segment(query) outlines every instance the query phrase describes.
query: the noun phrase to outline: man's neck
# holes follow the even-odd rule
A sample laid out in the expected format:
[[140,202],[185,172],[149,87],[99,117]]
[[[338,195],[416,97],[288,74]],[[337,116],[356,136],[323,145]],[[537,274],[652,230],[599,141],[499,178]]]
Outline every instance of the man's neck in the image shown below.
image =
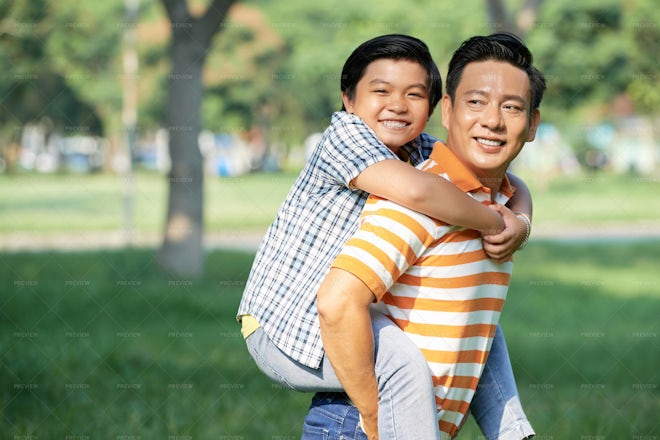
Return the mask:
[[500,190],[503,181],[503,177],[486,177],[478,176],[478,178],[484,187],[490,188],[491,201],[494,202],[497,194]]

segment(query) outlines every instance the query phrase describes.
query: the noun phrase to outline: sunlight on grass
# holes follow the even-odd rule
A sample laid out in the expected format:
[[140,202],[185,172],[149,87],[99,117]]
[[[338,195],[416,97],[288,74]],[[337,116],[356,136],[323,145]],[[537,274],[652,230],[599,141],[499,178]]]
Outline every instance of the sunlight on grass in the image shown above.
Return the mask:
[[[0,437],[63,438],[69,434],[114,438],[131,435],[146,439],[188,435],[194,438],[299,438],[311,395],[288,390],[261,375],[247,353],[234,316],[254,255],[220,250],[208,254],[206,275],[198,279],[179,279],[157,270],[152,249],[82,253],[20,253],[0,255],[0,320],[4,329],[0,336],[0,399],[3,403]],[[522,400],[539,438],[652,436],[657,428],[655,420],[660,401],[658,393],[658,280],[658,242],[610,243],[606,244],[533,242],[518,258],[509,295],[501,319]],[[480,438],[480,432],[471,418],[459,438]]]
[[[16,232],[43,233],[86,231],[121,231],[123,226],[124,183],[121,177],[109,174],[93,175],[50,175],[18,174],[0,176],[0,183],[4,190],[0,195],[0,233]],[[611,226],[638,231],[647,228],[651,231],[660,230],[660,204],[652,203],[660,189],[660,179],[601,174],[596,176],[566,177],[540,180],[534,176],[526,176],[533,194],[535,207],[534,228],[537,232],[551,230],[560,235],[566,227],[587,229]],[[208,176],[205,183],[205,222],[207,232],[250,230],[264,231],[273,219],[296,176],[295,172],[267,174],[252,174],[231,178]],[[166,211],[167,180],[164,175],[139,171],[133,178],[133,220],[136,231],[160,234]]]

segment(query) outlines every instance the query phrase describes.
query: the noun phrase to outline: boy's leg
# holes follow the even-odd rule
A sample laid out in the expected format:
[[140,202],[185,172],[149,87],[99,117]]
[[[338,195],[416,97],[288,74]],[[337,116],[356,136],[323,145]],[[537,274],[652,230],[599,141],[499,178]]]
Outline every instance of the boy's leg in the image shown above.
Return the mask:
[[498,325],[487,361],[476,391],[470,406],[470,410],[486,439],[491,440],[520,440],[526,438],[530,438],[535,434],[523,410],[516,386],[506,344],[502,330]]
[[379,387],[379,411],[378,418],[380,439],[407,439],[414,440],[439,438],[439,426],[437,420],[437,411],[431,374],[426,360],[419,349],[401,329],[382,313],[372,310],[372,324],[376,349],[375,366]]
[[[430,371],[421,352],[403,332],[390,320],[379,312],[373,311],[372,316],[376,353],[375,358],[375,368],[379,385],[379,430],[382,438],[393,439],[433,439],[438,437],[438,427],[434,395]],[[263,329],[259,329],[246,339],[250,353],[262,372],[279,383],[299,391],[342,391],[342,387],[326,357],[320,369],[316,370],[301,365],[291,359],[279,350],[264,333]]]
[[319,369],[314,369],[301,364],[292,359],[280,350],[275,345],[265,333],[261,327],[246,339],[246,343],[251,356],[261,371],[274,381],[294,390],[306,392],[323,391],[343,391],[342,386],[335,374],[326,356]]

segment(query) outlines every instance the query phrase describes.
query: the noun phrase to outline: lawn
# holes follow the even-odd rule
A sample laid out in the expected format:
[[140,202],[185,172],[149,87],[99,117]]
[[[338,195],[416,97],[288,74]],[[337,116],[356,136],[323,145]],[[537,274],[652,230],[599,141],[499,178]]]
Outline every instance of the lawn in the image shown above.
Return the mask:
[[[20,174],[0,175],[0,212],[0,233],[57,234],[74,231],[78,232],[121,231],[124,223],[123,210],[125,179],[113,174],[85,175],[44,175]],[[597,174],[592,176],[542,178],[538,176],[523,176],[532,190],[535,203],[534,229],[539,236],[560,233],[565,228],[584,230],[606,228],[639,231],[660,231],[660,203],[655,203],[660,189],[660,178],[625,175]],[[294,172],[287,173],[255,174],[231,178],[207,177],[205,187],[205,228],[210,233],[252,230],[263,232],[274,216],[296,176]],[[166,210],[166,177],[157,173],[137,172],[131,180],[134,228],[138,233],[157,234],[161,232]]]
[[[0,438],[49,438],[288,439],[299,438],[302,420],[311,396],[283,389],[260,374],[247,355],[234,315],[254,254],[217,250],[208,254],[206,275],[199,279],[180,279],[158,271],[153,263],[154,249],[142,249],[83,252],[0,253]],[[523,403],[541,439],[657,439],[659,434],[660,298],[660,238],[634,241],[547,241],[538,238],[519,256],[502,320]],[[6,233],[37,237],[122,230],[123,179],[110,173],[90,176],[17,174],[0,176],[0,242]],[[659,179],[602,174],[548,179],[542,176],[525,176],[535,199],[534,229],[540,238],[570,230],[660,231]],[[209,233],[265,230],[295,178],[295,172],[206,179],[206,228]],[[131,181],[135,231],[158,235],[165,213],[166,177],[141,171]],[[472,421],[464,429],[460,438],[481,438]]]
[[[216,250],[208,254],[206,275],[199,279],[180,279],[158,271],[153,264],[153,249],[83,253],[0,253],[0,369],[0,438],[107,439],[298,439],[310,395],[286,390],[261,375],[248,357],[234,315],[254,254]],[[522,400],[540,439],[656,439],[660,433],[660,369],[660,270],[660,241],[604,243],[563,243],[535,241],[519,256],[502,320]],[[471,422],[458,438],[480,439],[479,432]]]

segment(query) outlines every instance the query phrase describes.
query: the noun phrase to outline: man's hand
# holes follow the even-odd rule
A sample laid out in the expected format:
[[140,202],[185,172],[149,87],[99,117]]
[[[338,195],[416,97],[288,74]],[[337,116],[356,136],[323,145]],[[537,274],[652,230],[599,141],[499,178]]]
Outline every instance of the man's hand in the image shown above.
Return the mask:
[[489,205],[501,214],[504,220],[505,228],[501,233],[483,236],[484,249],[489,258],[498,263],[502,263],[511,260],[513,255],[526,240],[528,230],[525,221],[519,218],[508,208],[500,204]]
[[360,426],[367,436],[368,440],[379,440],[378,429],[378,422],[377,417],[364,417],[360,413]]

